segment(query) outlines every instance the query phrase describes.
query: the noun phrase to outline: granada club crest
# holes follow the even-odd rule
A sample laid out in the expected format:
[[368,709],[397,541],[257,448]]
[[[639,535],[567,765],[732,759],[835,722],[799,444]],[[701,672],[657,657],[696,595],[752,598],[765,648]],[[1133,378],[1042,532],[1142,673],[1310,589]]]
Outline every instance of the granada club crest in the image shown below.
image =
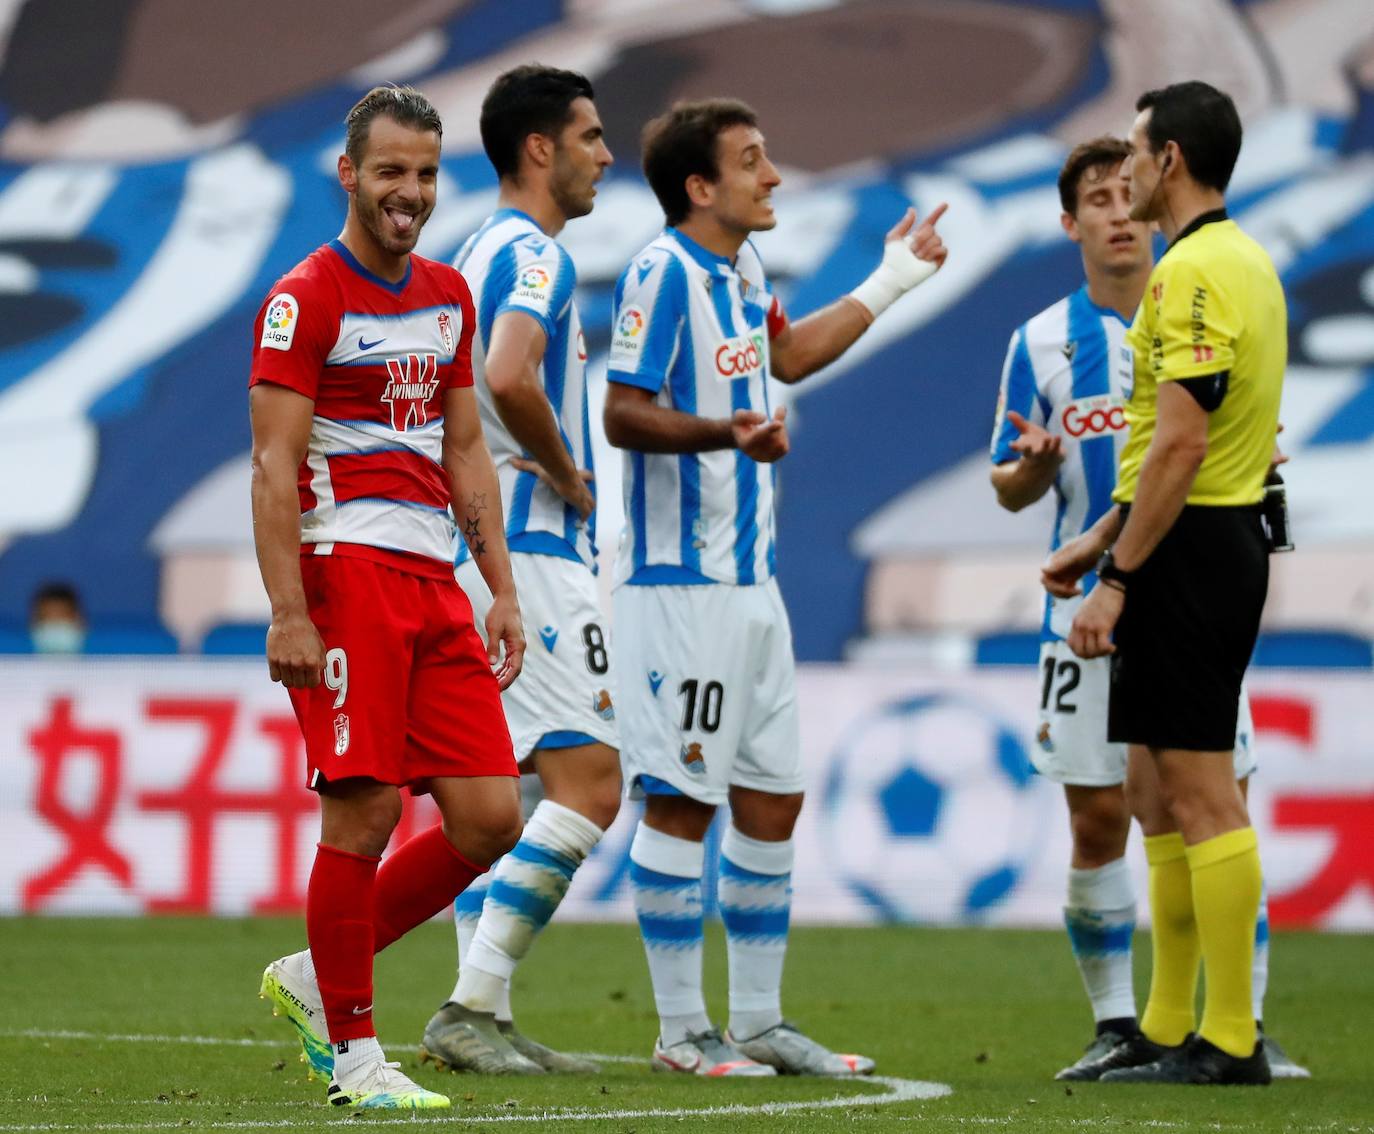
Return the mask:
[[445,311],[438,314],[437,319],[438,327],[444,351],[449,355],[453,355],[455,348],[455,341],[452,316]]
[[334,752],[336,756],[343,756],[348,750],[350,743],[350,727],[348,715],[340,712],[334,719],[334,731],[335,735]]

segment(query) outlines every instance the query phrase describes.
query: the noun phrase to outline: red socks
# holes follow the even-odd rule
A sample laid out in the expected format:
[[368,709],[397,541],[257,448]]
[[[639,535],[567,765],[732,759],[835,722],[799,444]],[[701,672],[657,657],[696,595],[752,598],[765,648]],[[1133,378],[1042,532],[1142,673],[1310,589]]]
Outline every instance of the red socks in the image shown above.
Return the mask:
[[331,1043],[376,1035],[372,1018],[373,982],[373,956],[418,925],[437,914],[485,870],[460,854],[445,837],[438,823],[397,848],[379,869],[379,859],[355,854],[319,843],[307,891],[306,927]]
[[372,1019],[374,932],[374,892],[380,859],[343,851],[320,843],[318,847],[307,890],[306,917],[307,933],[331,1043],[376,1035]]
[[471,862],[458,852],[443,834],[442,825],[437,824],[403,844],[388,856],[376,875],[375,898],[375,930],[374,951],[380,952],[411,929],[439,913],[477,877],[488,869]]

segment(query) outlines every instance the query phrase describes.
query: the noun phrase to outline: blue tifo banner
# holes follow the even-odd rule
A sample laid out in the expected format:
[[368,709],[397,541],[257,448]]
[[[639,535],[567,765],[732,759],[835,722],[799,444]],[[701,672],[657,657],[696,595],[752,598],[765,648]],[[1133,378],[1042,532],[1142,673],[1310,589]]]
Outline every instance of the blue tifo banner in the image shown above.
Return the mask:
[[[303,745],[287,698],[258,661],[169,658],[71,662],[17,661],[0,666],[0,913],[294,913],[301,910],[318,827],[317,801],[306,788]],[[794,917],[800,922],[1059,925],[1070,849],[1061,791],[1031,770],[1040,680],[1034,667],[959,673],[885,667],[802,666],[798,687],[808,796],[796,837]],[[1249,679],[1260,769],[1252,779],[1249,801],[1260,838],[1274,924],[1374,930],[1374,774],[1366,755],[1374,720],[1367,673],[1256,671]],[[632,921],[627,855],[639,807],[630,803],[577,875],[559,918]],[[438,818],[424,797],[412,802],[392,844]],[[1143,886],[1143,864],[1137,839],[1129,857]],[[703,743],[700,759],[726,759]]]

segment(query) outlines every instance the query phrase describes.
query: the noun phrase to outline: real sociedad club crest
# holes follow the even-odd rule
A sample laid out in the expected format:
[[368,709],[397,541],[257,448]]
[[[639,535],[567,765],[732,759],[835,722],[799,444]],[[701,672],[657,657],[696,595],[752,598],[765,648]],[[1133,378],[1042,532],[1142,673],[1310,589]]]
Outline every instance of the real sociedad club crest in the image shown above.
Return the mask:
[[705,776],[706,766],[700,743],[692,742],[680,748],[680,759],[686,771],[693,776]]
[[445,354],[452,355],[455,348],[455,343],[452,318],[446,310],[438,314],[437,321],[443,347]]

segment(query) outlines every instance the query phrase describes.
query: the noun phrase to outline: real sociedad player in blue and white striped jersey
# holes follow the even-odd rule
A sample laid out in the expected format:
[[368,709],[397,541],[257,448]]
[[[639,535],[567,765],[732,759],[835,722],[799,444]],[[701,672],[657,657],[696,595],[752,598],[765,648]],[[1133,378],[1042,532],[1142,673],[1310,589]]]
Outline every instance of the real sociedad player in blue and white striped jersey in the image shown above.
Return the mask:
[[[1081,248],[1086,284],[1024,323],[1012,336],[1004,368],[992,444],[992,481],[1000,503],[1014,512],[1054,490],[1058,504],[1051,540],[1052,552],[1089,531],[1111,508],[1119,458],[1127,433],[1122,407],[1131,384],[1131,361],[1123,355],[1125,335],[1154,265],[1149,225],[1129,219],[1129,190],[1118,172],[1129,150],[1125,141],[1105,136],[1074,148],[1058,176],[1063,228]],[[1097,1033],[1082,1057],[1056,1076],[1068,1080],[1096,1079],[1139,1038],[1132,979],[1131,938],[1137,921],[1134,889],[1124,857],[1131,818],[1122,788],[1127,769],[1126,745],[1107,743],[1108,660],[1076,658],[1065,641],[1083,595],[1048,597],[1042,628],[1040,727],[1032,755],[1038,771],[1065,786],[1073,844],[1064,914],[1073,953],[1094,1012]],[[1243,779],[1256,769],[1248,700],[1242,696],[1235,759],[1236,775]],[[1256,941],[1252,992],[1258,1018],[1267,988],[1267,920]],[[1290,1078],[1307,1074],[1266,1037],[1272,1063]],[[1154,829],[1143,815],[1147,855],[1152,855]],[[1096,581],[1089,575],[1083,583],[1085,594]]]
[[[1119,452],[1126,436],[1119,359],[1129,320],[1141,296],[1153,261],[1148,225],[1130,221],[1124,183],[1116,173],[1128,151],[1121,140],[1103,137],[1075,148],[1058,176],[1064,229],[1081,248],[1086,284],[1027,321],[1013,333],[1004,367],[992,443],[992,479],[1000,504],[1015,512],[1053,489],[1057,500],[1051,551],[1081,534],[1111,508]],[[1040,658],[1044,673],[1038,737],[1031,754],[1039,772],[1064,785],[1073,842],[1065,916],[1071,947],[1094,1012],[1096,1033],[1083,1058],[1058,1074],[1075,1080],[1118,1044],[1138,1034],[1132,979],[1131,938],[1137,921],[1134,891],[1124,857],[1131,819],[1122,788],[1126,770],[1125,746],[1107,744],[1106,709],[1109,674],[1105,661],[1085,664],[1071,654],[1065,641],[1081,596],[1058,600],[1047,595]]]
[[[610,691],[608,646],[596,588],[591,443],[585,368],[587,354],[573,293],[576,279],[572,262],[555,238],[569,220],[591,212],[597,183],[612,160],[586,77],[572,72],[531,64],[499,75],[483,102],[480,124],[484,147],[500,179],[499,208],[463,247],[456,262],[473,292],[476,313],[472,368],[484,430],[498,471],[513,572],[530,645],[522,680],[505,692],[503,703],[517,761],[540,776],[544,793],[515,848],[455,905],[460,971],[451,999],[432,1018],[424,1033],[423,1052],[444,1064],[461,1069],[503,1074],[595,1070],[587,1061],[552,1051],[517,1032],[510,1013],[509,977],[566,893],[573,874],[618,812],[621,788],[617,730]],[[461,540],[455,570],[480,619],[489,597]]]
[[[644,131],[644,168],[669,227],[633,260],[617,285],[605,418],[608,440],[625,451],[625,529],[616,570],[618,704],[626,779],[647,804],[631,848],[631,881],[661,1022],[653,1057],[660,1068],[713,1077],[784,1073],[846,1075],[872,1072],[873,1060],[831,1052],[782,1020],[780,986],[788,930],[793,831],[803,789],[790,626],[775,581],[773,464],[789,449],[782,411],[768,405],[768,378],[797,382],[842,354],[889,304],[936,270],[946,253],[934,226],[944,205],[918,226],[912,211],[889,233],[879,269],[847,297],[791,325],[773,295],[749,233],[775,227],[770,194],[780,182],[751,109],[731,99],[679,104]],[[727,934],[731,1020],[726,1035],[711,1026],[701,993],[703,840],[717,806],[729,801],[732,821],[722,841],[719,899]]]
[[[527,214],[513,207],[498,209],[464,245],[454,262],[470,285],[477,305],[477,331],[474,343],[474,368],[482,375],[498,317],[517,311],[537,322],[546,342],[543,357],[535,368],[574,470],[594,471],[585,372],[587,350],[573,294],[577,274],[568,253]],[[594,523],[579,514],[579,507],[529,467],[530,451],[516,439],[498,411],[490,384],[479,376],[477,393],[484,430],[500,475],[508,544],[515,550],[578,559],[595,570],[596,556]],[[580,476],[569,483],[574,499],[591,490]],[[456,561],[461,564],[470,557],[466,544],[459,540]]]
[[[670,228],[644,249],[617,283],[611,362],[613,381],[663,393],[674,408],[708,419],[729,420],[737,410],[771,416],[768,386],[771,343],[787,327],[787,318],[767,279],[754,244],[746,240],[733,262],[706,249],[681,232]],[[682,453],[633,452],[627,455],[624,484],[627,525],[616,562],[616,583],[747,584],[767,582],[776,566],[773,506],[776,470],[735,448]]]

